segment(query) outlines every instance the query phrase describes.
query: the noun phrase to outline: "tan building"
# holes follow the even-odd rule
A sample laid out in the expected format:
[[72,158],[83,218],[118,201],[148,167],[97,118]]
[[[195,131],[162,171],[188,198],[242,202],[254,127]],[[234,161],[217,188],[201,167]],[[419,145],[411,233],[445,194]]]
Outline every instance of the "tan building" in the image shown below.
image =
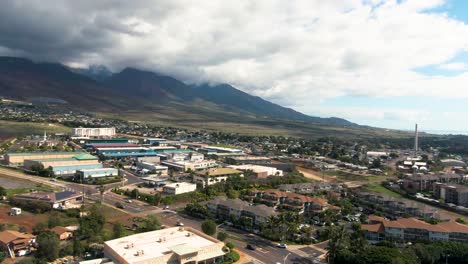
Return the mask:
[[209,169],[200,171],[195,174],[193,179],[195,183],[199,183],[203,185],[203,186],[210,185],[225,181],[230,177],[237,175],[238,175],[243,178],[243,174],[242,171],[237,170],[230,168],[213,168]]
[[28,160],[37,159],[55,159],[70,158],[77,155],[81,154],[83,152],[43,152],[31,153],[24,152],[26,153],[6,153],[5,156],[5,161],[6,161],[8,165],[12,165],[19,166],[23,165],[24,161],[30,159]]
[[214,263],[225,256],[223,249],[224,243],[191,228],[174,227],[160,230],[137,234],[105,242],[104,245],[104,255],[115,263],[124,264],[180,264],[201,264]]
[[5,250],[10,257],[13,258],[16,256],[23,256],[29,254],[34,248],[36,237],[35,235],[22,233],[15,231],[11,230],[8,230],[0,232],[0,249]]

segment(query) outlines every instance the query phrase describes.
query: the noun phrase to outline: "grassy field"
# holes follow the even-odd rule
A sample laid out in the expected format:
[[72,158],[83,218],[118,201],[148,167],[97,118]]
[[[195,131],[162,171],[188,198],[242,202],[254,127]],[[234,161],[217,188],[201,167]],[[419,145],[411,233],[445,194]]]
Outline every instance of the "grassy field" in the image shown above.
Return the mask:
[[45,130],[48,133],[58,133],[71,132],[70,128],[68,128],[58,124],[39,123],[25,122],[16,122],[0,120],[0,139],[3,138],[22,136],[34,134],[43,134]]
[[378,183],[373,183],[366,185],[364,188],[370,191],[376,192],[384,194],[397,198],[402,198],[402,196],[398,193],[392,191],[386,188],[380,184]]

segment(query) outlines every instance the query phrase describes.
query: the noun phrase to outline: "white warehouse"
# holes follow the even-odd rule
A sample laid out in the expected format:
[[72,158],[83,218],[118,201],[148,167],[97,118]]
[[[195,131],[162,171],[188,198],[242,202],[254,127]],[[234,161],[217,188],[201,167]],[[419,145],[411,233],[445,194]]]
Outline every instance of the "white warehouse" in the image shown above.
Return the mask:
[[102,128],[85,128],[79,127],[81,128],[73,128],[73,136],[78,137],[94,138],[107,137],[113,137],[116,135],[116,131],[114,127]]
[[169,184],[163,187],[163,192],[167,194],[170,194],[175,195],[184,193],[191,192],[195,191],[197,186],[193,183],[181,182],[177,182],[179,183],[175,183]]

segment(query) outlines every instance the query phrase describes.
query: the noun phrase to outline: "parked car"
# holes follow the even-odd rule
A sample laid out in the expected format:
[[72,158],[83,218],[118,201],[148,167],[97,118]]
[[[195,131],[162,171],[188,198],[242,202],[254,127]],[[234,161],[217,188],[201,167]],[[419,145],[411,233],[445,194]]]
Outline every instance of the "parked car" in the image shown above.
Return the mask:
[[256,250],[256,246],[251,244],[247,244],[246,248],[250,250]]
[[126,200],[127,203],[131,203],[134,202],[130,199]]
[[167,210],[171,208],[169,206],[165,206],[164,209]]
[[280,243],[276,246],[279,248],[287,248],[287,245],[282,243]]
[[125,207],[122,203],[118,202],[117,203],[116,201],[115,206],[120,209],[125,209]]
[[181,222],[177,222],[176,225],[177,226],[183,226],[185,225]]

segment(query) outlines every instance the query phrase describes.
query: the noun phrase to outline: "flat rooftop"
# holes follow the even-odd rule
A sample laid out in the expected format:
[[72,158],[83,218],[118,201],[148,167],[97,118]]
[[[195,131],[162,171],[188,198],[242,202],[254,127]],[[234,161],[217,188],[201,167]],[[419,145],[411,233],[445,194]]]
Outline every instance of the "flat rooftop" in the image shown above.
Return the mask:
[[156,231],[146,232],[108,241],[104,244],[114,251],[113,254],[118,255],[129,263],[139,263],[164,256],[170,254],[186,254],[199,251],[204,247],[219,243],[216,239],[210,240],[196,234],[190,229],[185,229],[177,227],[173,227]]

